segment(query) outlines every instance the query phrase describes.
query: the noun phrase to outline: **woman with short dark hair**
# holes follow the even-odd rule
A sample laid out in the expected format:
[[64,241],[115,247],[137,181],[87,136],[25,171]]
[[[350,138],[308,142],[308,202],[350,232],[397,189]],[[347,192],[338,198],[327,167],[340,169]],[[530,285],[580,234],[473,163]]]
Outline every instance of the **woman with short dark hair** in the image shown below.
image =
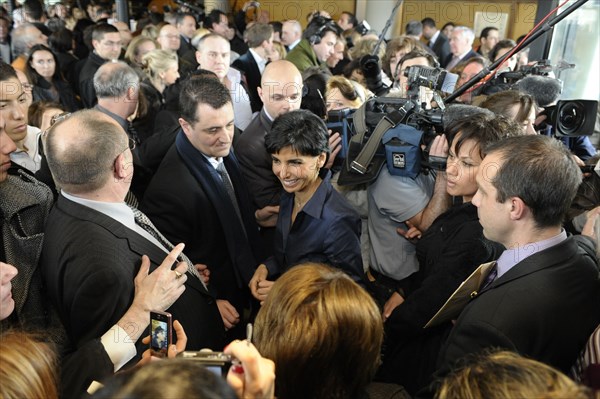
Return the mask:
[[264,301],[273,283],[266,278],[274,279],[293,266],[305,262],[316,262],[328,264],[344,271],[356,281],[362,282],[363,270],[360,246],[360,236],[361,224],[359,216],[351,206],[331,185],[328,170],[324,168],[329,154],[328,132],[325,123],[310,111],[298,110],[281,115],[274,121],[271,130],[265,137],[265,145],[272,158],[273,171],[280,181],[285,192],[281,195],[280,207],[274,242],[274,255],[258,267],[250,283],[251,291],[257,299]]

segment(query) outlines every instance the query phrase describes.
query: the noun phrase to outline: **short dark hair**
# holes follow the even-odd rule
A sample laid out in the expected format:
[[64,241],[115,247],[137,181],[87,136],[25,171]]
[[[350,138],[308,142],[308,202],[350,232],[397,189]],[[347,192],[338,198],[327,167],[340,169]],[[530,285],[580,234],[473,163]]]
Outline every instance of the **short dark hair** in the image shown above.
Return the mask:
[[511,39],[505,39],[498,41],[496,44],[489,53],[488,57],[492,63],[501,49],[510,49],[515,47],[516,46],[516,42],[515,42]]
[[39,21],[42,17],[44,13],[43,9],[42,4],[39,0],[26,0],[23,4],[23,9],[24,13],[28,15],[32,19],[35,21]]
[[526,135],[504,139],[485,148],[488,154],[499,153],[502,159],[502,164],[497,167],[497,172],[492,182],[497,191],[496,202],[503,203],[510,197],[519,197],[531,210],[536,226],[540,228],[560,226],[576,194],[582,179],[582,174],[570,152],[562,142],[550,137],[542,135]]
[[51,48],[58,52],[63,53],[67,52],[73,49],[73,40],[74,36],[72,31],[66,28],[62,28],[52,33],[48,39],[49,44]]
[[434,67],[440,66],[439,65],[438,61],[429,53],[419,48],[416,48],[406,54],[398,61],[397,68],[400,68],[405,61],[419,57],[423,57],[427,59],[429,66]]
[[265,137],[265,144],[267,151],[271,154],[277,153],[286,147],[290,147],[300,155],[309,156],[317,156],[323,153],[329,153],[328,135],[327,126],[323,120],[311,112],[307,110],[300,109],[283,114],[274,120],[271,130]]
[[248,47],[252,48],[260,46],[263,42],[269,40],[273,34],[273,27],[268,24],[256,23],[246,30],[245,34],[247,41]]
[[482,38],[486,38],[488,37],[490,32],[494,30],[498,31],[499,30],[495,27],[485,27],[481,32],[480,36],[480,40]]
[[0,61],[0,81],[8,81],[8,80],[13,78],[18,80],[18,77],[15,70],[11,65],[4,62],[5,61]]
[[348,11],[342,11],[341,14],[345,14],[349,16],[349,23],[351,23],[355,28],[358,24],[358,20],[354,14]]
[[460,133],[455,145],[456,153],[460,151],[461,146],[468,140],[474,140],[478,145],[480,158],[483,159],[486,154],[486,148],[493,143],[508,137],[523,135],[523,130],[520,125],[505,116],[490,114],[481,109],[482,112],[468,117],[459,119],[451,123],[446,127],[445,132],[449,139],[449,144],[452,144]]
[[227,104],[232,102],[231,96],[229,90],[217,79],[208,75],[201,75],[199,76],[193,76],[187,79],[182,83],[179,97],[180,115],[183,119],[192,124],[198,121],[199,117],[196,113],[199,104],[208,104],[214,109],[219,109]]
[[309,40],[313,36],[318,36],[323,39],[327,32],[332,32],[338,37],[341,33],[341,28],[331,19],[318,15],[311,19],[303,34],[303,38]]
[[272,26],[274,33],[278,33],[281,34],[282,32],[282,22],[278,21],[272,21],[268,24]]
[[406,35],[413,36],[420,36],[422,33],[422,29],[423,27],[421,21],[412,20],[407,23],[405,28],[406,32]]
[[497,114],[508,116],[510,115],[513,106],[519,105],[519,110],[515,116],[514,120],[521,123],[528,119],[532,109],[535,105],[535,99],[528,94],[523,93],[516,90],[508,90],[496,93],[495,93],[486,98],[480,105],[483,108],[488,109]]
[[436,23],[435,22],[432,18],[428,17],[425,18],[421,20],[423,27],[427,27],[434,28],[436,27]]
[[212,30],[212,25],[215,24],[219,24],[220,22],[220,17],[221,15],[228,16],[222,11],[217,9],[213,9],[210,13],[205,16],[203,26],[210,30]]
[[105,34],[110,33],[119,33],[118,29],[114,26],[106,23],[101,23],[94,26],[92,32],[92,40],[94,40],[99,41],[103,39]]
[[192,14],[188,12],[179,12],[176,14],[175,23],[176,26],[182,23],[186,17],[192,17],[197,23],[195,16]]

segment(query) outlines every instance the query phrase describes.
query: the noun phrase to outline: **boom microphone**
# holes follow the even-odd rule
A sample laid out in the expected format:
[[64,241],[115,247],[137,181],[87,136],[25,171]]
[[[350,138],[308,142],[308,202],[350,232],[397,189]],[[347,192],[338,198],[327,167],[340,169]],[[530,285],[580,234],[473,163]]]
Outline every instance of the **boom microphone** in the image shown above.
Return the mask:
[[517,84],[518,90],[524,93],[532,96],[535,100],[538,106],[542,107],[546,107],[556,102],[559,98],[562,91],[562,82],[556,79],[544,76],[533,75],[522,78]]

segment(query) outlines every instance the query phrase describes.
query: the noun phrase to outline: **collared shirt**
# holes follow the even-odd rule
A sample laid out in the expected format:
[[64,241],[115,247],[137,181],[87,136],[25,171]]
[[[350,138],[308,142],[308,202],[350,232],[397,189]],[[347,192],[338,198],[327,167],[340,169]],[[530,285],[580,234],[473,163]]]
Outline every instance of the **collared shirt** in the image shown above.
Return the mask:
[[301,40],[301,38],[293,42],[288,46],[289,50],[288,51],[292,50],[292,49],[298,45]]
[[533,243],[529,243],[518,247],[505,250],[499,258],[497,262],[498,278],[507,272],[517,264],[524,260],[528,257],[558,244],[567,239],[567,233],[563,228],[560,233],[557,235],[545,240]]
[[38,171],[41,165],[41,156],[39,152],[39,138],[42,132],[39,128],[32,126],[27,126],[27,132],[23,142],[23,148],[18,149],[10,154],[10,159],[15,163],[24,168],[25,168],[34,173]]
[[64,197],[79,204],[95,210],[113,219],[139,234],[148,240],[168,254],[169,252],[160,242],[144,229],[135,223],[133,211],[125,202],[115,203],[97,201],[86,199],[69,194],[63,190],[61,193]]
[[297,215],[293,225],[291,220],[294,204],[294,194],[286,193],[282,194],[274,244],[274,255],[265,261],[270,276],[284,272],[293,266],[305,262],[325,263],[338,268],[345,272],[356,281],[360,281],[363,274],[360,240],[361,221],[357,213],[338,192],[334,190],[330,182],[330,178],[326,177],[321,183],[311,198]]
[[269,121],[273,122],[274,120],[274,118],[270,115],[265,107],[263,107],[263,109],[265,113],[265,114],[269,120]]
[[126,133],[128,130],[129,124],[127,120],[116,114],[101,106],[97,104],[96,104],[95,108],[101,112],[106,114],[117,121],[119,124],[124,130]]
[[261,74],[263,74],[268,60],[264,59],[255,51],[251,48],[249,50],[250,53],[253,57],[258,66],[258,68]]

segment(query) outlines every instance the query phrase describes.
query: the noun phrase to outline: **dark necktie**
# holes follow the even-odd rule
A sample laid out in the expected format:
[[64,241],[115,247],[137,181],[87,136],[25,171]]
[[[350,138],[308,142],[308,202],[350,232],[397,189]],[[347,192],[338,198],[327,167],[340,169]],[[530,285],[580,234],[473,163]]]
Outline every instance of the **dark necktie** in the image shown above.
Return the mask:
[[495,261],[492,267],[484,282],[481,286],[479,290],[480,292],[490,286],[497,277],[498,273],[497,264]]
[[221,162],[216,169],[220,176],[222,180],[223,186],[234,208],[238,218],[243,227],[240,210],[237,201],[234,188],[233,187],[227,171],[225,167],[224,162]]
[[135,141],[136,145],[136,146],[140,144],[140,141],[139,136],[136,129],[134,127],[132,122],[128,122],[128,126],[127,131],[128,136]]
[[[137,208],[131,207],[133,211],[135,222],[142,228],[152,236],[168,250],[171,251],[174,247],[158,230],[152,223],[148,217]],[[200,275],[195,267],[187,256],[182,252],[178,258],[178,261],[187,263],[188,268],[188,272],[200,280],[205,287],[206,288],[204,281]]]

